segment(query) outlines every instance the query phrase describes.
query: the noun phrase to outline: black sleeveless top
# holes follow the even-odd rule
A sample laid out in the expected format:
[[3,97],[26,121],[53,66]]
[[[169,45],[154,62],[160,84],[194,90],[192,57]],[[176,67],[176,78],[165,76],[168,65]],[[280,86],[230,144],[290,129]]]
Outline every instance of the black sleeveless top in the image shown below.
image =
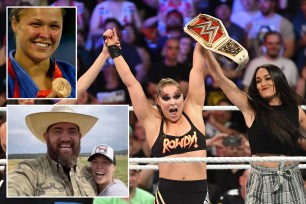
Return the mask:
[[164,134],[163,129],[164,124],[164,120],[162,120],[159,134],[151,150],[152,154],[152,157],[163,157],[171,155],[184,153],[193,151],[202,150],[206,150],[206,144],[205,135],[202,134],[193,124],[188,116],[183,112],[183,114],[186,118],[191,126],[191,130],[182,136],[173,136]]
[[[276,140],[276,138],[275,138],[270,135],[272,131],[267,131],[268,126],[267,128],[262,122],[262,121],[257,120],[255,115],[255,118],[251,127],[247,129],[249,140],[252,155],[260,153],[281,154],[291,155],[292,156],[296,154],[293,152],[287,152],[282,145],[280,141]],[[298,107],[290,107],[285,105],[282,105],[278,106],[273,106],[274,110],[279,112],[284,115],[284,117],[288,119],[294,126],[298,128],[299,126],[299,112]]]

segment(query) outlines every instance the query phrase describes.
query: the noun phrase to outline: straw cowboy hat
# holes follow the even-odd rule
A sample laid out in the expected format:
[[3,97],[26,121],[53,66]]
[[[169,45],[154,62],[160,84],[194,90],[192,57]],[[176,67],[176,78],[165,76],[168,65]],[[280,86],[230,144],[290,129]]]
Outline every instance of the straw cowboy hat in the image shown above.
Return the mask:
[[68,106],[63,106],[55,105],[51,110],[50,112],[42,112],[30,114],[26,116],[25,120],[27,125],[29,129],[34,135],[36,137],[41,141],[44,143],[46,143],[45,139],[44,139],[43,135],[47,130],[48,127],[53,124],[64,122],[72,123],[78,126],[82,137],[94,126],[98,119],[98,118],[88,115],[77,113],[70,107]]

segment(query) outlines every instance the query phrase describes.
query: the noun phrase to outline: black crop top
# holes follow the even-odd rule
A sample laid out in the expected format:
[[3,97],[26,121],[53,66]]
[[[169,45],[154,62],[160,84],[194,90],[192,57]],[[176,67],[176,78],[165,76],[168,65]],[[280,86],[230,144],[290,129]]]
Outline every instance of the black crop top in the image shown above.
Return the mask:
[[[260,153],[280,154],[284,154],[293,156],[296,153],[292,152],[288,152],[283,148],[281,143],[277,140],[269,135],[270,134],[267,133],[272,131],[267,131],[267,127],[260,121],[255,118],[253,123],[251,127],[247,128],[250,146],[252,155]],[[290,107],[285,105],[282,105],[278,106],[273,106],[273,108],[277,111],[281,112],[292,124],[298,128],[299,126],[299,114],[298,107]]]
[[182,136],[173,136],[164,134],[163,129],[164,124],[164,120],[162,120],[159,135],[151,149],[152,155],[152,157],[163,157],[175,154],[179,154],[187,152],[195,151],[200,150],[206,150],[206,144],[205,135],[202,134],[193,124],[187,115],[183,112],[183,114],[186,118],[191,126],[191,130]]

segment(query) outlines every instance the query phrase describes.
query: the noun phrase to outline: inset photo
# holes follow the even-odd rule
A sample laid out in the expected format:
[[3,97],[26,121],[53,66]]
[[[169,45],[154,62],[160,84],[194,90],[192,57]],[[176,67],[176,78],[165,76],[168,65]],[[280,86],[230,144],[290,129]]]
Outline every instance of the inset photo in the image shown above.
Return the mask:
[[7,60],[7,99],[22,98],[45,99],[72,98],[76,98],[76,85],[77,77],[76,58],[77,14],[76,7],[7,7]]
[[6,145],[7,143],[6,138],[7,133],[6,132],[6,110],[2,109],[0,109],[0,200],[5,196],[4,189],[5,189],[6,181]]
[[125,198],[129,196],[128,185],[128,161],[129,111],[127,105],[76,105],[72,106],[52,105],[9,105],[7,108],[8,150],[7,179],[7,197],[25,197],[29,196],[40,197],[64,197],[68,196],[83,197],[93,197],[97,196],[110,197],[120,197]]

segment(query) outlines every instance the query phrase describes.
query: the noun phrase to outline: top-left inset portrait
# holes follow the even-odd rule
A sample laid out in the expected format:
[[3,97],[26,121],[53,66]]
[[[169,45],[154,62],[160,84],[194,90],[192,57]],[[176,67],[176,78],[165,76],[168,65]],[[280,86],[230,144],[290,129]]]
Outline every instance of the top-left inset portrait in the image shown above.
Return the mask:
[[7,77],[7,98],[11,99],[16,98],[50,99],[69,98],[76,98],[76,83],[77,79],[76,56],[76,7],[7,7]]

